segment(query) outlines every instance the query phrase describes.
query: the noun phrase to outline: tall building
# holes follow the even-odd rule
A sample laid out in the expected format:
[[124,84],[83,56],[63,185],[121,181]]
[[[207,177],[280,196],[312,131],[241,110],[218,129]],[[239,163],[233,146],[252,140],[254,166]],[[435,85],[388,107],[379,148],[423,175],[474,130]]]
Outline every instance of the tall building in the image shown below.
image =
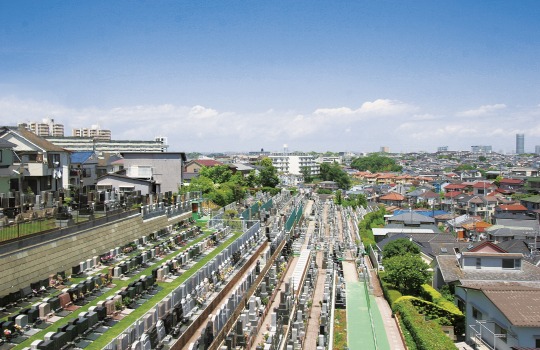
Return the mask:
[[90,137],[45,137],[48,141],[58,146],[70,151],[91,151],[112,153],[125,152],[166,152],[169,145],[158,139],[146,141],[134,140],[102,140]]
[[536,145],[535,148],[535,153],[536,155],[540,155],[540,145]]
[[448,150],[448,146],[440,146],[437,148],[437,152],[447,152]]
[[381,146],[380,149],[380,153],[388,153],[390,152],[390,148],[387,146]]
[[289,174],[294,175],[300,175],[303,168],[308,168],[310,170],[311,174],[316,176],[320,174],[320,166],[313,155],[301,153],[272,153],[269,157],[272,161],[273,165],[279,173]]
[[32,132],[41,137],[45,137],[50,136],[60,137],[64,136],[64,125],[55,123],[53,119],[46,118],[39,122],[19,123],[19,126],[24,126],[28,130]]
[[109,130],[105,130],[100,128],[99,125],[92,125],[91,128],[80,128],[72,129],[72,135],[75,137],[87,137],[94,138],[100,140],[107,141],[111,140],[111,131]]
[[474,153],[491,153],[492,151],[492,146],[484,145],[478,145],[474,146],[471,146],[471,152]]
[[525,152],[524,147],[524,138],[525,138],[524,134],[516,134],[516,154],[524,154]]

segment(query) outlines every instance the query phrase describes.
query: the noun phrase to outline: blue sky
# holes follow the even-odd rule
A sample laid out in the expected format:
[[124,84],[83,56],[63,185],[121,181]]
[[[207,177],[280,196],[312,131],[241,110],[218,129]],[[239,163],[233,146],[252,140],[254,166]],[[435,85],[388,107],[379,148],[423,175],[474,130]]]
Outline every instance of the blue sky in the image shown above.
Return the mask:
[[515,133],[525,133],[525,151],[532,151],[540,142],[540,1],[321,1],[0,1],[0,118],[5,125],[51,118],[64,125],[68,136],[72,127],[88,127],[94,124],[112,131],[114,139],[152,139],[156,136],[168,136],[171,151],[220,151],[279,150],[287,143],[290,150],[314,151],[378,151],[382,145],[395,152],[435,151],[438,146],[448,146],[452,150],[469,150],[471,145],[492,145],[495,151],[510,152],[515,149]]

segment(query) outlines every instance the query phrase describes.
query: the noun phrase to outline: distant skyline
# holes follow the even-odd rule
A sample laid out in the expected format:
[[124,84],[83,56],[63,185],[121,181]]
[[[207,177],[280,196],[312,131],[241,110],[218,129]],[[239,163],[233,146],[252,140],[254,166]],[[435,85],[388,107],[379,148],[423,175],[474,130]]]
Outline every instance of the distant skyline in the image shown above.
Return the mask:
[[516,134],[525,134],[525,152],[533,153],[540,139],[540,1],[526,1],[284,1],[253,2],[237,1],[100,1],[84,2],[78,1],[0,1],[0,125],[51,118],[64,125],[69,136],[72,128],[89,127],[94,124],[112,131],[113,138],[150,140],[158,136],[167,136],[171,151],[201,152],[281,150],[286,143],[290,150],[375,152],[385,145],[391,152],[436,151],[441,145],[453,150],[469,150],[472,145],[491,145],[494,151],[508,153],[516,150]]

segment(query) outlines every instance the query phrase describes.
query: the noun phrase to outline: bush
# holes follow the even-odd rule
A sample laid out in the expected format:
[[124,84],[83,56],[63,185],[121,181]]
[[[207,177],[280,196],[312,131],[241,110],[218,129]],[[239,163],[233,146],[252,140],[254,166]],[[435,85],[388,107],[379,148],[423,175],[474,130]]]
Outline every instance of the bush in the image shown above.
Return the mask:
[[385,299],[386,299],[392,309],[395,301],[401,297],[402,297],[402,294],[391,285],[387,283],[382,281],[382,277],[384,276],[385,272],[380,271],[382,272],[379,272],[378,276]]
[[457,315],[463,315],[457,306],[453,303],[449,301],[440,293],[435,289],[429,285],[425,284],[421,286],[422,290],[421,296],[425,299],[432,302],[442,308],[448,311]]
[[429,321],[424,319],[424,316],[419,313],[411,301],[415,297],[402,297],[394,303],[395,312],[398,313],[402,320],[405,327],[410,333],[419,350],[455,350],[455,346],[452,340],[446,336],[441,327],[437,322]]
[[452,311],[425,300],[410,296],[405,296],[394,302],[397,304],[405,300],[409,301],[415,308],[418,313],[423,315],[427,319],[432,320],[441,325],[450,326],[454,326],[456,335],[464,332],[464,316],[458,309],[457,312]]

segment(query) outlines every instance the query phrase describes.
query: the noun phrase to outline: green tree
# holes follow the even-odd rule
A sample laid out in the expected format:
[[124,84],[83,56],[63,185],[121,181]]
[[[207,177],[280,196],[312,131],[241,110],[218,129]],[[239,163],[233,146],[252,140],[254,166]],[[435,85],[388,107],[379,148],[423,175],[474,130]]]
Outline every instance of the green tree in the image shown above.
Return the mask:
[[361,157],[353,159],[351,163],[351,167],[358,170],[362,171],[379,172],[397,172],[402,170],[401,166],[397,165],[394,159],[376,153],[365,157]]
[[335,192],[335,198],[334,200],[337,205],[342,205],[343,199],[343,198],[341,190],[339,190]]
[[408,254],[412,254],[416,255],[420,253],[420,248],[414,243],[408,239],[402,238],[403,239],[398,239],[389,243],[385,245],[382,252],[384,261],[393,257],[396,256]]
[[311,183],[313,180],[313,176],[311,172],[311,168],[307,166],[303,166],[300,171],[304,179],[304,182],[307,183]]
[[486,156],[479,156],[478,159],[479,161],[484,162],[488,159],[487,158]]
[[259,181],[258,177],[255,171],[256,170],[251,170],[247,176],[245,180],[247,186],[252,188],[256,187]]
[[194,178],[191,180],[189,185],[187,186],[182,187],[181,192],[184,193],[189,192],[200,191],[204,194],[206,194],[210,192],[214,189],[214,182],[210,179],[208,177],[201,176]]
[[331,164],[326,163],[322,163],[320,167],[320,176],[321,180],[326,181],[333,181],[337,183],[339,188],[344,189],[348,189],[351,185],[351,180],[348,174],[342,169],[338,163],[335,162]]
[[427,283],[430,277],[430,274],[428,270],[429,266],[423,261],[419,255],[407,254],[405,255],[398,255],[385,260],[384,264],[385,272],[382,278],[384,282],[391,284],[403,294],[406,295],[418,295],[422,284]]
[[274,188],[280,183],[276,168],[274,167],[270,158],[264,158],[258,163],[262,168],[259,174],[259,180],[260,184],[264,187],[269,187]]
[[206,177],[210,179],[215,183],[219,184],[224,183],[230,180],[233,175],[232,171],[230,169],[227,165],[217,165],[219,166],[206,167],[202,167],[199,172],[199,177],[202,176]]

